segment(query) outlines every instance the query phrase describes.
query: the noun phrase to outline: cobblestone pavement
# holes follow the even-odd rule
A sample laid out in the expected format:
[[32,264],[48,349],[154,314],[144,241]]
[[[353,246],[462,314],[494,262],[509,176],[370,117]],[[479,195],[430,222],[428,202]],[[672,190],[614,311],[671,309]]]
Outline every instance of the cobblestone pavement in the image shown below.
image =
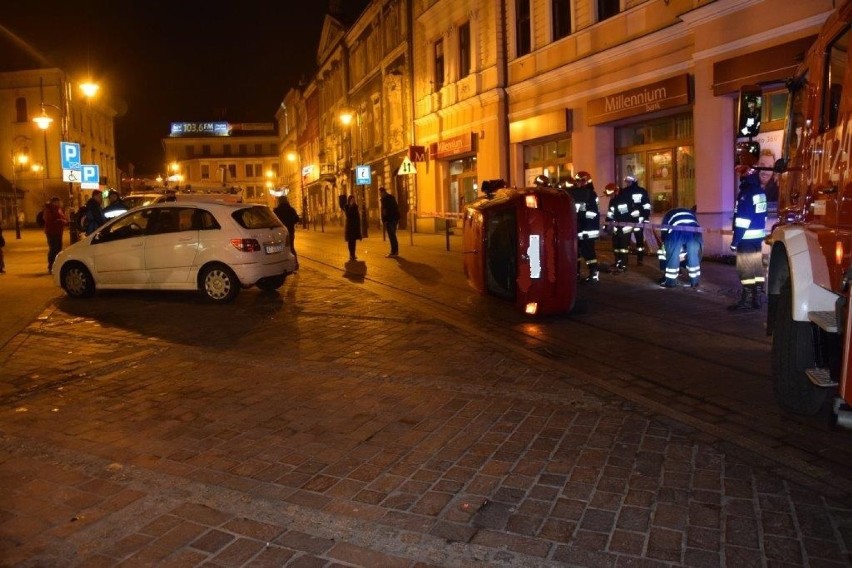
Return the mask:
[[[44,309],[0,348],[0,564],[13,566],[849,566],[852,547],[852,503],[845,494],[803,478],[781,476],[761,456],[584,381],[584,373],[556,372],[539,357],[505,349],[437,310],[430,313],[370,286],[364,275],[382,278],[384,243],[374,236],[358,246],[366,262],[341,268],[345,245],[321,234],[299,233],[302,269],[273,295],[246,289],[233,305],[212,306],[189,294],[105,292],[86,302],[70,301],[53,290]],[[413,283],[398,283],[415,291],[459,283],[427,261],[442,250],[439,238],[404,247]],[[503,314],[503,307],[461,291],[458,301]],[[10,249],[6,263],[25,258]]]

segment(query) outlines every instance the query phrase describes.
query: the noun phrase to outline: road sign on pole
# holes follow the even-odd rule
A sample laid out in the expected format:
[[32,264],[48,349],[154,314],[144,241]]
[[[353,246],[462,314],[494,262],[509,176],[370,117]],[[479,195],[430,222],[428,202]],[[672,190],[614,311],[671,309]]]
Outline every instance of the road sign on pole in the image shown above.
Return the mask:
[[408,156],[405,156],[401,165],[398,171],[398,175],[405,175],[416,174],[416,170],[413,163]]
[[99,189],[100,187],[99,165],[82,165],[81,168],[82,175],[81,180],[81,189]]

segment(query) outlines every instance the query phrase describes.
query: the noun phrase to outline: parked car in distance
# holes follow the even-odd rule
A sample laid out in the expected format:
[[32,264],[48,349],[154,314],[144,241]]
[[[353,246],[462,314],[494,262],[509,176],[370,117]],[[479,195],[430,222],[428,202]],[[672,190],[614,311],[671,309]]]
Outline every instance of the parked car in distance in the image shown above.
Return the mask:
[[138,207],[108,222],[93,233],[62,251],[55,260],[53,270],[55,282],[72,298],[90,297],[99,289],[197,290],[213,303],[226,303],[235,299],[241,288],[256,286],[263,290],[276,290],[284,284],[286,277],[294,271],[295,260],[288,246],[288,231],[267,205],[180,201],[155,203]]

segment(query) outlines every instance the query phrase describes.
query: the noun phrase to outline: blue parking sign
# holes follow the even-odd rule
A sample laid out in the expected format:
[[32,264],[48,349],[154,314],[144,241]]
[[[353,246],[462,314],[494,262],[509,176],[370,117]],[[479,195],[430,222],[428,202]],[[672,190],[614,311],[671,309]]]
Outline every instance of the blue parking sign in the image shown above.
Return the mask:
[[99,165],[81,165],[81,189],[99,189],[100,184]]
[[62,169],[76,170],[80,170],[81,166],[80,161],[80,144],[69,142],[60,142],[60,148]]

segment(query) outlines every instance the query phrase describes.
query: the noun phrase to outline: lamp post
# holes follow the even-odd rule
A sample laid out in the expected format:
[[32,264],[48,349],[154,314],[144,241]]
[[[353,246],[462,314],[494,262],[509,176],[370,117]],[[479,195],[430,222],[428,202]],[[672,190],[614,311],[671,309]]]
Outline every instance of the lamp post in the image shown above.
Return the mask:
[[359,161],[362,155],[361,148],[362,133],[361,132],[361,117],[360,112],[356,109],[345,109],[339,116],[340,121],[348,129],[349,147],[349,167],[347,168],[353,195],[357,190],[357,196],[361,203],[361,229],[362,237],[367,237],[368,233],[366,193],[363,187],[356,185],[356,166],[353,146],[352,141],[353,132],[350,126],[353,120],[357,123],[359,140],[358,157]]
[[308,219],[307,221],[308,213],[308,199],[304,189],[304,182],[303,177],[301,157],[299,153],[295,151],[291,151],[287,153],[287,160],[290,162],[296,162],[297,172],[299,179],[299,193],[301,197],[302,207],[302,225],[303,229],[307,229]]
[[18,187],[19,173],[22,173],[24,168],[29,161],[29,156],[25,153],[19,152],[13,155],[13,212],[15,219],[15,227],[16,239],[22,239],[18,205]]

